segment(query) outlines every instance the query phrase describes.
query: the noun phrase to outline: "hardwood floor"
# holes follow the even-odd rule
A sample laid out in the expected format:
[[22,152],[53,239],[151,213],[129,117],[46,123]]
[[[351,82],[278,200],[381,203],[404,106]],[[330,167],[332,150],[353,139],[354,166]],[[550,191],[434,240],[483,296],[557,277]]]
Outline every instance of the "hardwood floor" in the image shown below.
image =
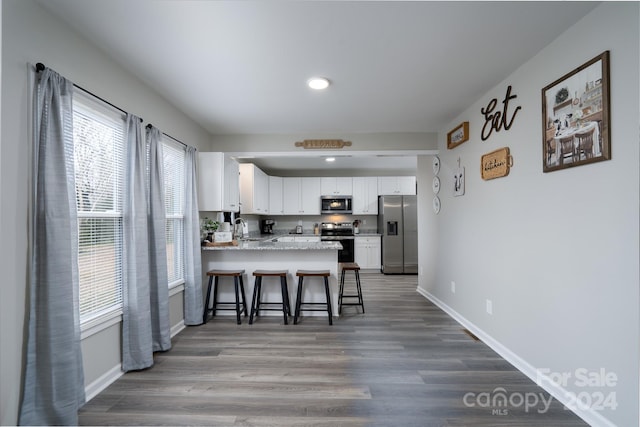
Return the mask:
[[[343,307],[343,315],[329,327],[326,317],[303,317],[298,325],[284,325],[281,317],[261,317],[252,325],[236,325],[235,315],[218,316],[203,326],[189,327],[175,337],[171,351],[156,354],[154,367],[143,371],[128,373],[84,406],[80,413],[81,425],[196,425],[219,426],[504,426],[582,426],[587,425],[555,400],[547,408],[541,401],[527,409],[520,399],[550,399],[549,395],[481,342],[473,340],[454,320],[416,292],[417,276],[385,276],[374,273],[361,273],[366,313],[361,315],[356,307]],[[500,406],[499,396],[501,392],[511,401],[511,406]]]

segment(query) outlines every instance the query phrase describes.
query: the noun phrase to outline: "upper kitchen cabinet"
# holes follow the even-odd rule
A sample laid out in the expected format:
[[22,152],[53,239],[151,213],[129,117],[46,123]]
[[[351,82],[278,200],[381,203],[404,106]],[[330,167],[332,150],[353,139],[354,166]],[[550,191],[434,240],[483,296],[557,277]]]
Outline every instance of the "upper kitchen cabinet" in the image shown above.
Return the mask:
[[283,178],[281,177],[269,176],[269,202],[268,213],[271,215],[284,215],[283,184]]
[[235,212],[239,211],[239,165],[236,160],[220,152],[200,152],[198,155],[198,198],[199,210],[204,211],[212,211]]
[[321,179],[314,177],[283,177],[283,193],[284,215],[320,215],[321,211],[320,201],[321,191]]
[[353,179],[350,177],[321,177],[321,195],[326,196],[335,196],[339,195],[344,196],[349,196],[353,195]]
[[376,215],[378,214],[378,177],[353,177],[353,193],[352,204],[353,214]]
[[396,176],[394,177],[390,176],[388,177],[378,177],[378,195],[416,195],[416,176]]
[[240,202],[242,214],[256,214],[263,215],[268,213],[269,205],[269,177],[260,169],[253,164],[245,163],[247,164],[240,164]]

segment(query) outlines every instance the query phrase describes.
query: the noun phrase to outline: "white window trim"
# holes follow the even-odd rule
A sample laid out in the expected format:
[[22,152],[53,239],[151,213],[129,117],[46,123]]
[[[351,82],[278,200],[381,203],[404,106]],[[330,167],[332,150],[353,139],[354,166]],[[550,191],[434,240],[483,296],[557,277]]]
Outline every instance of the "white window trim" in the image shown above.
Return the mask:
[[81,326],[81,341],[104,330],[109,328],[114,325],[122,322],[123,311],[121,307],[110,311],[85,322]]

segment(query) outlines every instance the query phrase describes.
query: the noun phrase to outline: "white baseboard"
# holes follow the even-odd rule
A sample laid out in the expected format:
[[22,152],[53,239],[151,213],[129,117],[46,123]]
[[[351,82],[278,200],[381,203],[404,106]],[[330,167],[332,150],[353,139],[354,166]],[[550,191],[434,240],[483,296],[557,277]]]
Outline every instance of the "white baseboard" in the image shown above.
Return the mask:
[[121,368],[121,364],[118,364],[102,375],[97,379],[85,387],[86,402],[88,402],[114,382],[124,374],[124,372]]
[[[92,399],[118,379],[125,373],[121,368],[121,364],[118,364],[102,375],[97,379],[85,387],[85,398],[87,402]],[[180,332],[186,327],[183,320],[171,328],[171,336],[172,338]]]
[[172,327],[171,328],[170,333],[171,338],[175,337],[176,335],[184,329],[186,328],[184,321],[184,319]]
[[575,404],[575,400],[571,398],[574,394],[570,392],[555,382],[545,377],[541,378],[539,370],[496,340],[445,303],[424,289],[418,287],[417,292],[426,298],[475,335],[488,346],[524,374],[541,387],[565,406],[569,405],[576,408],[573,412],[591,426],[604,427],[615,427],[615,424],[610,421],[599,412],[591,408],[582,409]]

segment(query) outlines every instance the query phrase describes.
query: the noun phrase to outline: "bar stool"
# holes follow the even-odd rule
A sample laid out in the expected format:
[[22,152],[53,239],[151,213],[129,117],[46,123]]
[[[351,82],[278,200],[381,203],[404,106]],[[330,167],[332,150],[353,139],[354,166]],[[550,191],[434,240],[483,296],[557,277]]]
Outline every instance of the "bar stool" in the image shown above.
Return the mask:
[[[236,310],[237,324],[241,325],[241,315],[243,311],[246,318],[248,313],[243,282],[243,275],[246,270],[212,270],[205,273],[209,278],[206,298],[204,306],[203,319],[203,323],[207,323],[208,312],[212,310],[212,317],[216,315],[216,310]],[[226,302],[218,301],[218,283],[220,277],[233,277],[235,290],[235,302]],[[231,304],[235,304],[235,308],[219,308],[217,307],[222,304],[226,305]],[[213,284],[213,304],[212,308],[209,308],[209,303]],[[240,307],[239,292],[241,293],[242,301],[242,308]],[[213,280],[215,276],[215,283]]]
[[[298,278],[298,284],[296,306],[294,320],[294,324],[297,324],[300,314],[302,305],[325,305],[325,308],[311,308],[305,310],[312,311],[327,311],[328,315],[329,324],[332,325],[332,313],[330,291],[328,279],[330,276],[330,270],[299,270],[295,273]],[[326,296],[326,303],[302,302],[303,288],[303,279],[306,277],[322,277],[324,280],[324,284]]]
[[[270,311],[282,311],[284,316],[284,325],[288,324],[288,317],[291,313],[287,280],[288,270],[257,270],[252,273],[255,278],[254,288],[251,308],[249,322],[249,324],[253,324],[254,316],[259,316],[259,310]],[[262,302],[262,281],[263,277],[279,277],[280,279],[282,302]],[[262,308],[262,306],[271,306],[279,304],[280,308]]]
[[[342,269],[340,282],[339,299],[339,314],[341,314],[342,306],[360,306],[362,309],[362,313],[365,313],[364,305],[363,300],[359,272],[360,268],[357,263],[342,263]],[[356,284],[356,288],[357,294],[348,295],[344,294],[345,274],[348,271],[353,271],[355,274]],[[358,302],[353,302],[347,303],[343,302],[343,298],[358,298]]]

